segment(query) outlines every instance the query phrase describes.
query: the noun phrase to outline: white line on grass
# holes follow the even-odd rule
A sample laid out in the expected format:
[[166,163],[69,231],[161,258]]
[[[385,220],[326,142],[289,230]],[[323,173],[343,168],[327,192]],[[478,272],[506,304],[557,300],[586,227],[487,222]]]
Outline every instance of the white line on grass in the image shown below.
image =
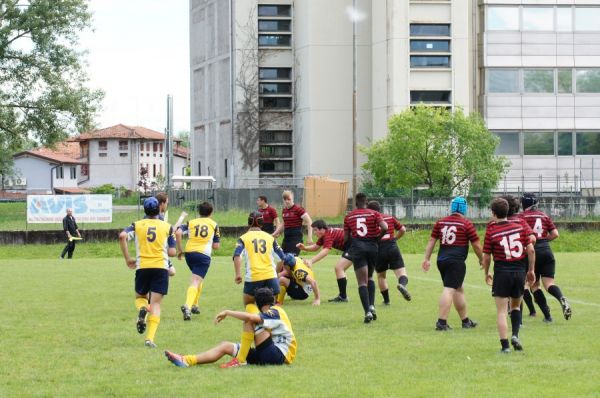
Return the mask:
[[[600,304],[596,303],[591,303],[583,301],[571,299],[572,298],[568,298],[569,303],[574,303],[584,305],[596,307],[600,307]],[[463,283],[463,286],[474,289],[483,290],[490,290],[490,287],[487,287],[476,285],[471,284]],[[410,278],[413,279],[430,282],[440,283],[440,280],[436,279],[420,277],[411,276]]]

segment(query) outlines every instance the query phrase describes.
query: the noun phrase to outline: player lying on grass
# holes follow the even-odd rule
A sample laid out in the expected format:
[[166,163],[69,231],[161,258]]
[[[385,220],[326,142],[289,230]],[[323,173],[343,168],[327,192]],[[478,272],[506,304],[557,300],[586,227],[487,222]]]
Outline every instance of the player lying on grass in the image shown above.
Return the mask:
[[231,361],[221,364],[221,368],[239,367],[247,364],[264,365],[274,365],[291,364],[295,358],[297,345],[288,316],[282,308],[274,304],[274,298],[272,290],[268,288],[258,288],[255,293],[256,304],[251,312],[245,312],[226,310],[216,315],[214,322],[218,324],[228,316],[244,321],[243,333],[253,333],[255,348],[251,349],[247,357],[247,362],[239,362],[236,356],[241,344],[225,341],[204,352],[194,355],[181,355],[169,351],[165,351],[166,358],[178,367],[184,367],[215,362],[227,354],[234,357]]
[[303,259],[294,257],[292,254],[285,254],[282,264],[283,269],[279,275],[280,291],[277,297],[277,305],[283,305],[286,294],[295,300],[306,300],[312,292],[314,295],[314,299],[311,305],[320,306],[320,294],[317,282],[312,269]]

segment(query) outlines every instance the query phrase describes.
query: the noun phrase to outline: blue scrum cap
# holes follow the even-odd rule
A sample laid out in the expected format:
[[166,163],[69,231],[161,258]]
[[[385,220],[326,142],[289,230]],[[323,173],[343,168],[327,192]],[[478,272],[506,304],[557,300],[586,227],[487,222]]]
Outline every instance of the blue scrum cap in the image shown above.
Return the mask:
[[455,213],[457,212],[463,214],[461,215],[466,215],[467,211],[467,203],[464,197],[460,196],[457,196],[452,200],[451,205],[451,213]]
[[296,265],[296,259],[293,254],[287,253],[284,256],[283,261],[284,265],[286,265],[292,268]]
[[143,204],[144,210],[146,215],[152,216],[160,214],[159,213],[159,204],[158,200],[154,197],[150,197],[146,199],[145,199]]

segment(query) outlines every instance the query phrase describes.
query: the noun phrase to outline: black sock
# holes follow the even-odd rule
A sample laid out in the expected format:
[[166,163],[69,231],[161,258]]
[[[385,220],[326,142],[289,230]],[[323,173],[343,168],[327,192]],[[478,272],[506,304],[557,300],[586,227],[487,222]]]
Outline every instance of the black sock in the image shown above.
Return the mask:
[[521,325],[521,319],[522,319],[521,315],[521,311],[518,309],[514,309],[510,314],[512,329],[512,335],[518,337],[519,330]]
[[462,323],[464,324],[469,322],[471,320],[467,317],[463,319],[462,318]]
[[375,300],[375,290],[376,290],[375,286],[375,282],[371,279],[369,279],[368,282],[368,291],[369,305],[374,306]]
[[438,321],[437,322],[441,325],[445,325],[447,324],[447,320],[438,318]]
[[347,295],[346,289],[347,285],[347,281],[346,277],[342,277],[342,278],[337,279],[337,281],[339,292],[339,296],[346,299]]
[[547,304],[547,302],[544,294],[542,290],[540,289],[539,289],[535,291],[534,290],[533,294],[535,302],[536,302],[542,311],[546,319],[550,317],[550,310]]
[[408,280],[407,276],[403,275],[399,277],[399,284],[406,287]]
[[501,344],[502,348],[502,349],[506,349],[510,347],[509,346],[508,339],[500,339]]
[[387,289],[380,292],[383,297],[385,303],[389,303],[389,290]]
[[359,286],[358,289],[359,296],[365,313],[368,312],[369,308],[369,295],[367,286]]
[[553,285],[549,287],[547,291],[553,296],[560,302],[560,300],[563,296],[561,291],[559,287],[557,285]]
[[530,314],[535,314],[536,312],[532,297],[530,293],[529,289],[525,289],[523,297],[523,299],[525,303],[526,304]]

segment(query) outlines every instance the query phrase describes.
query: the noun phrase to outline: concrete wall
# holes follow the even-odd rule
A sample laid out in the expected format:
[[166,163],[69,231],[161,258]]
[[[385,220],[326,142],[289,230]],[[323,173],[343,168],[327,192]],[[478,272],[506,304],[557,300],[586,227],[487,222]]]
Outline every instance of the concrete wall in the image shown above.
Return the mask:
[[[51,187],[58,188],[74,188],[78,187],[78,177],[80,173],[80,169],[79,165],[62,165],[63,173],[63,179],[56,178],[56,169],[51,169],[57,165],[45,160],[32,156],[23,156],[14,160],[15,173],[27,179],[27,191],[44,191],[51,192]],[[71,179],[71,166],[76,169],[75,179]]]

